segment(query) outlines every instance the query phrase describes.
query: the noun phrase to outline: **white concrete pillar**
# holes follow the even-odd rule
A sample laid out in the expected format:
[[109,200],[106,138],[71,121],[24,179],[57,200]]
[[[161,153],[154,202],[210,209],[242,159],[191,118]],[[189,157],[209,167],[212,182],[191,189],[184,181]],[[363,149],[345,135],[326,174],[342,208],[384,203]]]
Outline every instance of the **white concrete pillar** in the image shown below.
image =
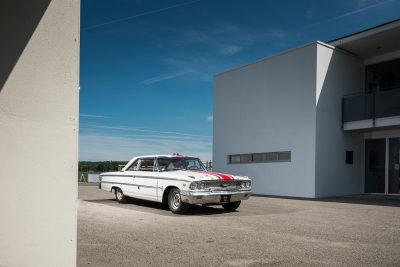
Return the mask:
[[78,108],[80,13],[80,0],[4,0],[0,4],[0,170],[0,266],[76,266],[77,220],[77,180]]

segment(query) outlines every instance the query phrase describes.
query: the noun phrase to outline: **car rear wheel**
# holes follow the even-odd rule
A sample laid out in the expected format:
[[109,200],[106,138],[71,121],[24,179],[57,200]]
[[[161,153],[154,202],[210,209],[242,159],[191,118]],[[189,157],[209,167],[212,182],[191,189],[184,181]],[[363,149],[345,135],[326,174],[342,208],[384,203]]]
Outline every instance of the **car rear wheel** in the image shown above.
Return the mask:
[[181,214],[185,213],[188,209],[190,204],[182,202],[179,189],[175,188],[174,188],[172,189],[171,189],[168,195],[168,206],[171,211],[172,212],[176,214]]
[[236,201],[238,202],[234,202],[226,203],[222,204],[223,208],[226,210],[233,211],[235,210],[240,206],[241,202],[242,201]]
[[114,189],[116,200],[120,203],[126,203],[128,199],[129,198],[125,196],[120,188],[115,188],[117,189]]

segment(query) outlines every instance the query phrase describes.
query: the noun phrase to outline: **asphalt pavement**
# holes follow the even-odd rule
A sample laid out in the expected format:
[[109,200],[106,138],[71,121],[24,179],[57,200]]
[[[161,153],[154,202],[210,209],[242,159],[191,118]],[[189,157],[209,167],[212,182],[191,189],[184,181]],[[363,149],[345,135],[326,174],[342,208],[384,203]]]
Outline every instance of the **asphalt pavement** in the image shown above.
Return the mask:
[[219,206],[211,207],[193,206],[187,215],[174,215],[161,204],[139,200],[133,200],[126,204],[119,204],[114,199],[114,195],[93,186],[79,186],[78,233],[78,266],[243,266],[349,266],[400,266],[400,199],[364,196],[309,200],[268,197],[253,197],[243,202],[237,212],[226,212]]

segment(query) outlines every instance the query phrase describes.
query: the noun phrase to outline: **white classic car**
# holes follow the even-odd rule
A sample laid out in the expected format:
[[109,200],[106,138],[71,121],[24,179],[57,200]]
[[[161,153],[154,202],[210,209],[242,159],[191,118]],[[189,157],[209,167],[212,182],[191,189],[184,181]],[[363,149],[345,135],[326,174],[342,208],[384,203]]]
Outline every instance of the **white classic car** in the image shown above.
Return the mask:
[[239,207],[241,200],[245,200],[249,198],[251,194],[251,180],[247,177],[236,176],[225,174],[207,171],[199,158],[185,156],[178,154],[170,155],[157,155],[134,157],[120,172],[108,172],[100,174],[100,181],[99,188],[110,192],[114,191],[117,201],[121,203],[126,202],[129,197],[154,201],[165,203],[173,213],[183,213],[188,210],[189,204],[218,205],[222,205],[226,210],[235,210]]

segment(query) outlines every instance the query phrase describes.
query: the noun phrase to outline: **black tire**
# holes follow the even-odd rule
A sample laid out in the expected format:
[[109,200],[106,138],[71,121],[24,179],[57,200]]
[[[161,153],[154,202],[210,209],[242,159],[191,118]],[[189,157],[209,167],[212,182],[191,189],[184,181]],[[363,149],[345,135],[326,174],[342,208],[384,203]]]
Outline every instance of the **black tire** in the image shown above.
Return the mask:
[[116,188],[114,189],[116,200],[120,203],[126,203],[128,201],[128,197],[124,195],[121,189],[120,188]]
[[168,196],[167,203],[170,210],[172,212],[176,214],[181,214],[185,213],[188,209],[190,204],[182,202],[179,189],[175,188],[173,188],[169,191]]
[[240,205],[241,203],[241,201],[236,201],[238,202],[234,202],[226,203],[222,204],[222,205],[225,210],[232,211],[236,210]]

